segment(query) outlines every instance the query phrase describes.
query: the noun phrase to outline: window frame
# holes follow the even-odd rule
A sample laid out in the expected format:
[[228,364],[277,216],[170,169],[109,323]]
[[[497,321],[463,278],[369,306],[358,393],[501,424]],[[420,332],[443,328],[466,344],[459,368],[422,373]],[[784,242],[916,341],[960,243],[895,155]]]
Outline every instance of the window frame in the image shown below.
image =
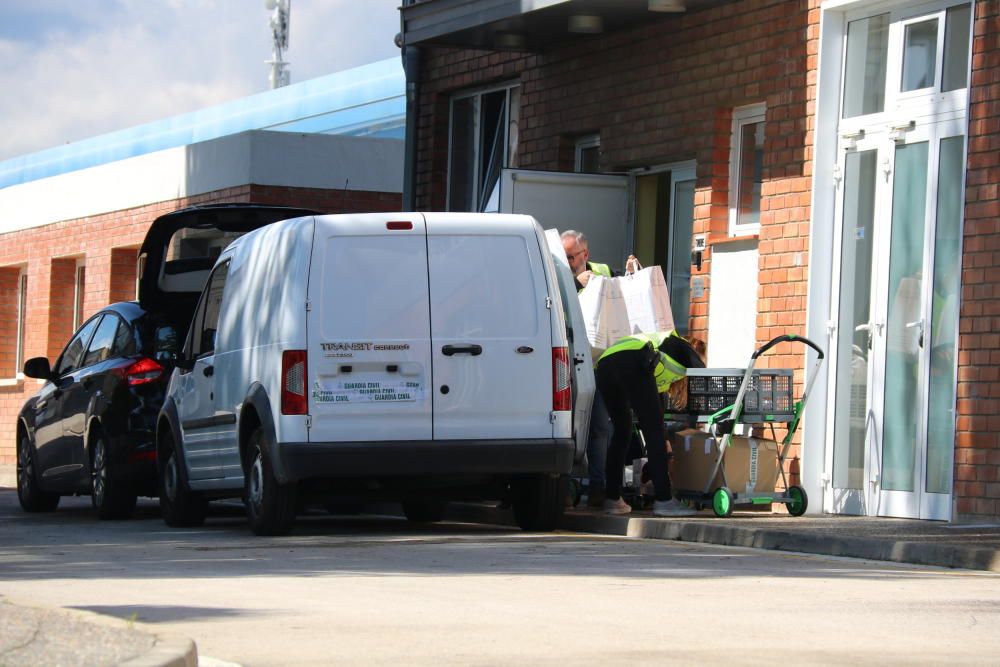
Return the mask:
[[72,327],[74,331],[78,330],[85,320],[83,316],[84,310],[85,291],[86,283],[86,265],[84,257],[76,260],[74,272],[74,291],[73,304]]
[[766,103],[761,102],[735,108],[733,111],[730,141],[729,195],[729,237],[753,235],[759,233],[760,227],[759,216],[760,212],[758,209],[758,223],[739,223],[740,166],[743,155],[741,140],[743,127],[757,123],[764,123],[765,141],[766,139]]
[[27,293],[27,286],[28,276],[26,267],[21,267],[18,274],[17,285],[17,307],[14,378],[18,380],[24,379],[23,368],[26,357],[25,351],[26,345]]
[[[838,82],[838,106],[836,123],[839,132],[846,135],[855,134],[861,128],[868,128],[874,125],[905,125],[905,121],[949,114],[961,114],[967,109],[971,87],[971,58],[975,21],[975,3],[959,0],[940,0],[913,5],[904,2],[884,3],[869,7],[863,3],[842,3],[850,5],[843,14],[843,33],[841,37]],[[886,13],[889,17],[883,111],[845,118],[843,109],[845,65],[847,59],[849,24],[866,18]],[[905,92],[901,90],[906,26],[938,18],[938,40],[935,64],[935,82],[933,86]],[[970,8],[969,35],[969,52],[966,67],[967,74],[965,87],[942,92],[945,69],[948,10],[964,5]]]
[[[478,212],[479,204],[482,200],[480,166],[483,152],[481,118],[483,96],[505,90],[505,111],[507,118],[503,131],[503,159],[500,169],[516,167],[516,159],[519,130],[520,92],[521,82],[516,80],[493,85],[465,90],[456,93],[449,99],[448,122],[448,133],[445,207],[445,211],[457,211],[452,206],[452,185],[454,181],[453,151],[455,123],[455,106],[458,101],[473,99],[473,124],[474,146],[471,201],[475,204],[473,212]],[[518,102],[515,106],[512,101],[515,89],[518,93]]]
[[588,172],[583,171],[583,155],[585,150],[592,149],[600,149],[601,142],[599,133],[593,133],[577,138],[574,145],[574,173],[601,173],[600,171]]

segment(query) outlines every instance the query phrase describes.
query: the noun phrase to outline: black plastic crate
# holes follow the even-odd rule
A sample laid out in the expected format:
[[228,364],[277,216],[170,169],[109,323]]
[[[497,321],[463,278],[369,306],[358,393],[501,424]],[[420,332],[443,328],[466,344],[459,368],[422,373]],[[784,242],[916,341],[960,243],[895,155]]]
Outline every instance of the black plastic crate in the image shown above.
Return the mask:
[[[743,423],[776,422],[791,422],[794,418],[793,373],[792,369],[754,369],[743,402],[743,408],[739,421]],[[734,403],[745,374],[745,369],[706,368],[702,369],[688,369],[688,401],[686,413],[696,416],[708,416]]]

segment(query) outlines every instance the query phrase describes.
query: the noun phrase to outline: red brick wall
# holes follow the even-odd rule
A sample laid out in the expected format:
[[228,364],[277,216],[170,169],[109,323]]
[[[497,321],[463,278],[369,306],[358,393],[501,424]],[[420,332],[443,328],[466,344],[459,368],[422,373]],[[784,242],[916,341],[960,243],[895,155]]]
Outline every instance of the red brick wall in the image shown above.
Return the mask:
[[107,300],[110,303],[133,300],[137,297],[136,290],[138,246],[130,248],[112,248],[109,266],[109,292]]
[[1000,182],[1000,0],[977,2],[973,47],[966,197],[960,326],[955,485],[958,518],[1000,517],[1000,332],[1000,199],[998,189]]
[[[76,258],[57,258],[50,261],[47,340],[45,355],[52,361],[58,356],[74,330],[73,316],[75,300]],[[81,318],[81,323],[91,313],[87,311]]]
[[[19,267],[26,266],[28,274],[28,298],[25,357],[46,356],[53,362],[72,334],[73,288],[77,256],[86,258],[85,318],[115,300],[135,299],[135,256],[150,223],[158,216],[191,205],[224,202],[249,202],[299,206],[327,213],[379,211],[399,211],[401,206],[401,194],[391,193],[333,190],[246,185],[193,197],[156,203],[132,209],[55,223],[42,227],[0,235],[0,320],[6,321],[7,277],[16,274]],[[41,382],[29,378],[17,383],[0,382],[0,471],[6,466],[11,473],[16,460],[15,439],[16,417],[24,402],[40,388]],[[0,327],[0,340],[12,339]],[[7,349],[0,346],[1,364]],[[0,379],[13,377],[0,372]]]

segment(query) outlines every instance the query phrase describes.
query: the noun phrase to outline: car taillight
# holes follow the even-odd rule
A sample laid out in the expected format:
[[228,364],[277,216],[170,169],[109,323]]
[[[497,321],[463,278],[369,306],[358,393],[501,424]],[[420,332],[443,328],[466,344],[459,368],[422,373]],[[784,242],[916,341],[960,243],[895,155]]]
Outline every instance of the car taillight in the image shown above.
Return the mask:
[[566,347],[554,347],[552,351],[553,393],[553,411],[569,411],[572,407],[570,376],[571,369],[568,350]]
[[148,358],[141,358],[123,370],[127,383],[131,386],[139,385],[157,381],[164,377],[164,369],[159,363],[152,359]]
[[289,350],[283,352],[282,358],[281,412],[286,415],[303,415],[307,413],[306,377],[307,373],[306,358],[306,350]]

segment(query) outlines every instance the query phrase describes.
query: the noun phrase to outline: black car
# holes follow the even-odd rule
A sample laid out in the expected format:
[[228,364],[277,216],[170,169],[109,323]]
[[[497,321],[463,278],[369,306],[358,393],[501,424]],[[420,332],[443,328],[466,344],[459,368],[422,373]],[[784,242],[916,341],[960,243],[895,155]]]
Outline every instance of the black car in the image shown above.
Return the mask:
[[62,495],[89,494],[100,519],[127,518],[135,507],[137,496],[158,496],[154,428],[163,401],[176,352],[185,337],[199,295],[217,254],[237,236],[277,220],[315,214],[306,209],[242,204],[221,204],[188,208],[162,216],[152,223],[140,252],[139,301],[111,304],[84,322],[53,365],[44,356],[28,360],[23,367],[25,376],[47,380],[39,392],[27,401],[20,412],[17,425],[17,485],[19,501],[25,512],[54,511]]
[[138,495],[156,496],[155,422],[165,394],[169,370],[168,363],[177,347],[178,326],[174,323],[159,322],[136,302],[111,304],[90,318],[77,331],[52,367],[44,356],[26,361],[24,371],[26,376],[48,380],[37,395],[28,400],[20,412],[18,425],[17,486],[21,507],[27,511],[55,510],[61,495],[90,494],[100,518],[122,518],[130,516]]

